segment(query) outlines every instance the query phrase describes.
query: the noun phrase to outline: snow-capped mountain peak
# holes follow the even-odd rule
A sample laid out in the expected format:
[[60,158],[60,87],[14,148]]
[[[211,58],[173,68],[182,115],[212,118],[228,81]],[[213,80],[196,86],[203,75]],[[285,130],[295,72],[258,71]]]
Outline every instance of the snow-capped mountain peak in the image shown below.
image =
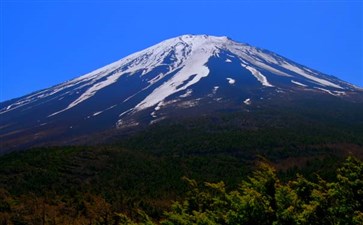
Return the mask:
[[[95,83],[77,99],[71,103],[68,107],[52,114],[52,116],[71,108],[93,96],[97,91],[110,85],[118,80],[118,78],[124,74],[128,73],[132,74],[139,71],[142,71],[142,75],[147,73],[155,68],[159,66],[168,65],[169,69],[168,73],[159,76],[148,83],[152,84],[163,78],[166,74],[171,73],[187,65],[189,66],[179,74],[190,74],[194,68],[202,67],[212,55],[218,54],[220,48],[227,46],[230,41],[227,37],[219,37],[203,35],[184,35],[179,37],[166,40],[156,45],[122,59],[69,82],[71,84],[78,84],[78,82],[88,83]],[[176,91],[184,90],[188,86],[198,81],[198,77],[184,88],[180,88],[174,91],[170,90],[163,94],[165,97]],[[152,105],[145,103],[140,103],[140,108],[144,108]],[[179,77],[179,82],[182,82],[183,77]],[[101,82],[96,82],[104,78],[105,80]],[[154,99],[154,104],[158,103]],[[204,70],[209,69],[205,67]]]
[[[215,108],[227,107],[225,102],[240,107],[251,107],[257,99],[266,99],[264,95],[282,94],[291,92],[316,93],[341,97],[361,90],[353,85],[301,65],[272,52],[234,41],[230,38],[205,35],[184,35],[169,39],[84,75],[44,90],[16,99],[1,103],[0,108],[1,122],[0,127],[4,127],[2,135],[19,129],[30,130],[35,127],[40,130],[49,129],[50,124],[67,129],[78,127],[80,129],[91,128],[95,130],[134,125],[140,122],[137,115],[142,115],[143,120],[152,123],[171,116],[163,111],[167,108],[177,108],[181,110],[199,107],[204,108],[211,104]],[[34,115],[30,120],[27,115]],[[94,125],[94,121],[101,121]]]
[[[274,54],[266,53],[258,49],[245,44],[241,44],[233,41],[225,36],[221,37],[202,35],[183,35],[178,37],[169,39],[149,48],[131,55],[107,66],[78,78],[73,81],[81,81],[85,83],[95,83],[89,89],[64,109],[54,113],[51,116],[72,108],[91,97],[99,90],[112,84],[118,80],[121,75],[129,73],[132,74],[142,70],[142,76],[160,66],[167,65],[169,68],[167,72],[159,75],[153,79],[149,81],[150,85],[162,79],[167,75],[181,69],[173,78],[166,82],[136,106],[136,110],[141,110],[155,105],[172,94],[186,89],[191,85],[195,84],[203,77],[208,76],[209,70],[205,65],[212,56],[219,56],[220,51],[228,51],[239,57],[241,61],[241,66],[249,70],[263,86],[273,87],[262,73],[257,68],[264,69],[282,76],[290,76],[286,70],[295,73],[321,85],[340,89],[344,89],[339,85],[315,76],[318,74],[306,68],[295,65]],[[193,79],[182,85],[184,81],[189,79],[193,75]],[[284,70],[276,70],[276,66]],[[97,82],[102,79],[103,81]]]

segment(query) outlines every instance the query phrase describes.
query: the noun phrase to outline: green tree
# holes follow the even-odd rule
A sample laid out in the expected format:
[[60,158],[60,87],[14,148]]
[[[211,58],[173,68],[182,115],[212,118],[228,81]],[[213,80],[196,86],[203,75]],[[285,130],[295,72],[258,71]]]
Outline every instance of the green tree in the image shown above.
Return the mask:
[[330,189],[328,193],[329,194],[330,204],[331,205],[329,209],[330,215],[334,224],[363,224],[363,163],[357,159],[350,156],[345,162],[342,167],[338,169],[337,174],[337,182],[329,184]]

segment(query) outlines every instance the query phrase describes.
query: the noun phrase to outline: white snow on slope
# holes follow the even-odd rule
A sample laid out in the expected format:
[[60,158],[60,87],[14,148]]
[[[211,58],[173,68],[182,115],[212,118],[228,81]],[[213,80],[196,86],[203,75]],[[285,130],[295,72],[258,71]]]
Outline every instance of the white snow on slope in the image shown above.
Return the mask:
[[284,68],[296,73],[304,77],[314,81],[324,86],[328,86],[336,88],[343,89],[341,86],[334,84],[333,83],[323,79],[319,78],[307,73],[307,72],[295,66],[294,66],[287,62],[284,62],[281,66]]
[[112,84],[116,82],[118,78],[123,74],[121,73],[116,73],[112,75],[107,77],[105,81],[102,81],[97,83],[88,89],[77,99],[70,104],[64,109],[54,113],[49,116],[53,116],[57,114],[67,110],[90,98],[91,97],[99,90],[103,89],[103,88]]
[[[203,35],[185,35],[178,37],[169,39],[143,50],[130,55],[122,59],[79,77],[48,89],[33,94],[20,99],[12,104],[6,105],[0,110],[0,114],[12,111],[16,109],[39,101],[39,104],[44,104],[44,98],[49,97],[49,102],[53,98],[59,99],[72,94],[74,101],[70,102],[67,106],[51,115],[54,115],[72,108],[97,95],[97,92],[118,81],[121,76],[134,74],[140,71],[141,77],[149,84],[139,91],[142,92],[156,85],[158,81],[178,70],[181,70],[171,78],[158,87],[148,96],[143,101],[139,103],[135,109],[140,110],[156,104],[162,100],[175,93],[188,89],[192,85],[198,82],[210,73],[206,63],[210,57],[218,57],[221,50],[226,51],[228,58],[225,62],[231,62],[239,59],[261,83],[265,86],[272,86],[265,75],[268,75],[267,71],[279,76],[294,77],[301,76],[323,86],[342,89],[343,83],[338,84],[334,81],[314,71],[294,63],[276,54],[253,47],[246,44],[241,44],[224,37],[219,37]],[[148,72],[152,71],[159,66],[167,66],[167,71],[147,80],[143,78]],[[357,88],[348,85],[353,91]],[[129,97],[130,100],[135,94]],[[196,74],[189,74],[192,72]]]
[[268,81],[266,77],[257,70],[254,68],[253,67],[242,64],[241,64],[243,67],[250,71],[263,86],[269,87],[273,87],[273,85],[271,85]]
[[252,66],[266,70],[278,75],[283,76],[290,77],[290,75],[271,66],[271,64],[273,64],[278,65],[278,64],[281,59],[274,58],[266,53],[262,53],[257,49],[251,46],[244,44],[239,43],[232,41],[230,41],[226,46],[226,50],[227,50],[233,53],[239,57],[239,58],[244,64]]
[[[198,60],[206,63],[210,57],[219,54],[216,46],[220,46],[227,41],[227,37],[212,37],[205,35],[199,35],[195,36],[191,35],[184,35],[179,37],[166,40],[158,44],[141,51],[128,56],[120,60],[71,81],[72,83],[77,82],[92,81],[87,85],[92,85],[78,98],[67,106],[66,108],[52,114],[49,116],[52,116],[69,109],[79,104],[93,96],[100,90],[112,84],[118,80],[121,75],[128,74],[133,74],[141,70],[143,75],[151,71],[156,67],[167,64],[163,63],[166,58],[171,58],[172,62],[167,65],[169,69],[168,73],[160,74],[149,82],[151,85],[178,69],[183,69],[177,74],[185,73],[193,67],[204,66],[205,68],[199,69],[204,71],[209,68],[192,61]],[[201,77],[197,76],[186,86],[189,86],[199,81]],[[107,80],[96,83],[97,80],[106,79]],[[117,69],[116,73],[109,75],[111,72],[115,72]],[[189,57],[194,55],[193,60]],[[169,90],[170,94],[174,93]],[[181,81],[181,79],[177,79],[177,81]],[[183,90],[178,88],[178,91]]]
[[334,96],[339,96],[344,95],[347,93],[340,91],[331,91],[323,88],[317,87],[315,88],[330,94]]
[[104,111],[101,111],[93,113],[93,116],[96,116],[102,113]]
[[251,99],[250,98],[246,98],[248,99],[244,100],[244,104],[249,105],[251,104]]
[[192,93],[192,89],[187,89],[187,91],[183,94],[178,97],[184,98],[190,96]]
[[162,101],[169,96],[175,93],[180,91],[185,90],[192,85],[196,83],[204,77],[208,76],[209,72],[209,68],[205,64],[209,61],[207,60],[219,50],[215,48],[215,43],[210,42],[206,39],[198,39],[190,43],[191,48],[191,52],[189,53],[189,57],[185,59],[184,65],[181,70],[176,73],[173,77],[158,87],[149,95],[135,107],[136,112],[157,104]]
[[303,87],[307,87],[307,85],[301,83],[293,80],[290,81],[295,84]]
[[[92,116],[95,116],[100,115],[100,114],[105,112],[117,106],[118,105],[114,105],[104,110],[93,113]],[[89,119],[91,116],[88,116]]]

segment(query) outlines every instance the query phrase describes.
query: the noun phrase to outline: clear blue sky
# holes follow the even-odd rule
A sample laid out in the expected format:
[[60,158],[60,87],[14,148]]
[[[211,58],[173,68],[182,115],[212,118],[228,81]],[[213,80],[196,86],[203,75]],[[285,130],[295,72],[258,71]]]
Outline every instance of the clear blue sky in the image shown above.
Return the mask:
[[286,1],[176,1],[100,1],[66,1],[0,0],[1,14],[1,54],[0,101],[18,97],[59,83],[81,75],[157,43],[165,39],[185,34],[196,34],[225,35],[235,40],[273,51],[297,62],[328,74],[337,76],[342,79],[363,87],[363,1],[300,1],[296,2]]

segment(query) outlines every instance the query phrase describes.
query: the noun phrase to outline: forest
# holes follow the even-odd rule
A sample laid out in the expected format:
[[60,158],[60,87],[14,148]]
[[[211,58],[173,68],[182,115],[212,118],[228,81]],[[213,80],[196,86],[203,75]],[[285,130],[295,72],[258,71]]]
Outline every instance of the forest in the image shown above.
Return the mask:
[[242,179],[237,187],[230,188],[222,181],[214,183],[208,182],[200,182],[183,176],[183,180],[187,185],[185,197],[173,202],[163,213],[161,217],[154,218],[146,213],[141,207],[136,209],[136,213],[131,214],[115,211],[105,198],[91,193],[86,193],[81,196],[73,196],[70,200],[64,196],[53,196],[45,195],[41,198],[35,194],[14,196],[2,188],[0,192],[0,224],[110,224],[149,225],[157,224],[170,225],[199,224],[203,225],[222,224],[259,224],[263,225],[296,224],[363,224],[363,162],[353,157],[348,157],[336,171],[334,181],[326,181],[317,174],[314,174],[314,179],[310,180],[298,174],[292,179],[282,181],[279,177],[276,169],[266,162],[259,161],[254,171],[244,179]]

